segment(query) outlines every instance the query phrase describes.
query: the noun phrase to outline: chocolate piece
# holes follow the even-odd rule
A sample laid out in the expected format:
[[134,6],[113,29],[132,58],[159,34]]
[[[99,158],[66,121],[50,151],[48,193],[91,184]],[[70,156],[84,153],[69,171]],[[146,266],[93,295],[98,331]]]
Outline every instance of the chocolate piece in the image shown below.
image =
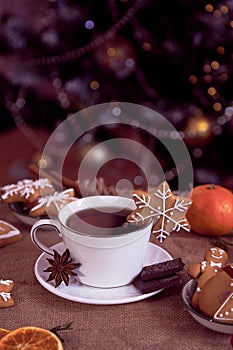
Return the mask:
[[168,276],[163,278],[144,281],[140,278],[140,276],[133,281],[133,283],[137,289],[138,289],[144,294],[148,293],[176,285],[183,283],[181,277],[175,274],[172,275]]
[[181,259],[182,258],[178,258],[171,260],[163,262],[162,262],[148,266],[143,267],[140,276],[143,281],[146,281],[152,279],[170,275],[174,274],[174,273],[182,270],[184,266],[184,264]]

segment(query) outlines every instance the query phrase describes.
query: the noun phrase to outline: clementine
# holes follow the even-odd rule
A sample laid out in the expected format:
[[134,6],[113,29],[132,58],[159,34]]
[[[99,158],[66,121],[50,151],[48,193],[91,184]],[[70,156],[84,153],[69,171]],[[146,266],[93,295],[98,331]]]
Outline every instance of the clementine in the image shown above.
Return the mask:
[[0,339],[0,350],[42,350],[64,350],[61,342],[57,336],[53,333],[45,329],[37,327],[31,326],[23,326],[25,327],[18,328],[12,331],[11,331]]
[[190,224],[193,231],[201,235],[208,236],[218,236],[228,234],[233,228],[233,195],[231,191],[222,186],[213,184],[205,184],[194,187],[192,194],[192,203],[187,211],[186,216]]

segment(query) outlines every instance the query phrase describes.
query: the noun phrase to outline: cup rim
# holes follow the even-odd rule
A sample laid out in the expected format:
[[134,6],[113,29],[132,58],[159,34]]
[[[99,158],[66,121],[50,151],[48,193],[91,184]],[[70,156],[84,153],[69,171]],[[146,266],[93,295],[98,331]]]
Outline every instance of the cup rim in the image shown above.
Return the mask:
[[[96,196],[82,197],[76,201],[68,203],[63,207],[60,210],[58,214],[58,219],[61,226],[70,232],[76,235],[78,234],[79,235],[85,237],[95,238],[100,239],[98,238],[110,239],[125,236],[123,237],[128,236],[134,234],[140,230],[143,230],[150,226],[153,220],[152,219],[148,220],[144,224],[140,225],[135,224],[135,230],[127,232],[119,232],[111,235],[97,234],[94,235],[80,231],[79,232],[71,228],[61,219],[61,215],[63,215],[64,211],[66,211],[68,207],[74,207],[76,203],[81,201],[83,202],[90,201],[94,200],[95,201],[99,198],[105,199],[106,203],[109,198],[111,199],[111,203],[114,197],[118,199],[118,201],[128,202],[128,205],[127,205],[122,208],[119,205],[119,209],[130,208],[131,209],[132,207],[132,211],[136,209],[136,206],[134,200],[130,198],[126,197],[116,196],[98,195]],[[69,217],[70,216],[76,212],[78,211],[76,206],[76,210],[70,213]],[[101,228],[97,226],[95,226],[99,229],[105,230],[109,228]],[[104,205],[100,205],[99,208],[104,208]],[[98,205],[97,207],[91,207],[92,208],[98,209]],[[84,210],[89,208],[88,207],[80,210]],[[67,221],[68,217],[64,220]],[[116,229],[121,227],[119,226],[120,227],[116,227]],[[105,205],[107,208],[107,203]],[[109,207],[109,202],[108,205]]]

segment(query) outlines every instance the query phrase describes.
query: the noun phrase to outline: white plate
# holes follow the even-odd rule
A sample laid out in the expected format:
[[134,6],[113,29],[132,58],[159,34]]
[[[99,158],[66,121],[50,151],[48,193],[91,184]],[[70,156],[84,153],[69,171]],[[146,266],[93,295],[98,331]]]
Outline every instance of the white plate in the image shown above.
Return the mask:
[[208,317],[201,314],[197,311],[191,306],[191,301],[193,294],[196,289],[197,281],[195,280],[190,280],[183,287],[181,296],[182,300],[190,315],[198,322],[202,325],[214,331],[220,332],[222,333],[233,334],[233,324],[218,322],[213,320]]
[[[129,303],[134,302],[148,298],[160,292],[160,290],[145,294],[142,294],[132,283],[125,286],[114,288],[100,288],[92,287],[82,284],[76,278],[71,278],[68,286],[62,284],[55,288],[54,282],[45,282],[48,278],[49,274],[42,271],[50,265],[46,259],[51,256],[45,253],[42,253],[37,260],[35,266],[35,275],[40,284],[46,289],[52,293],[60,297],[77,302],[91,304],[100,304],[104,305]],[[172,256],[168,252],[152,243],[148,243],[144,265],[149,265],[168,260],[172,260]],[[60,253],[64,252],[65,248],[64,244],[62,242],[51,247]]]

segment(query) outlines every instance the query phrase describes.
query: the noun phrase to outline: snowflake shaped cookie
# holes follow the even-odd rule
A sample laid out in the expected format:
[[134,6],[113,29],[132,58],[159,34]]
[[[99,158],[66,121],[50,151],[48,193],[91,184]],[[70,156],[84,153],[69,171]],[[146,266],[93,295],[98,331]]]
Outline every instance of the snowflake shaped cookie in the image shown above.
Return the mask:
[[186,213],[191,203],[189,199],[185,197],[176,196],[172,193],[168,184],[165,180],[156,188],[152,191],[148,193],[143,191],[137,191],[133,194],[133,198],[137,207],[136,210],[129,214],[126,220],[131,223],[144,223],[151,219],[154,221],[152,232],[160,242],[161,242],[169,236],[172,231],[179,231],[182,229],[189,231],[190,230],[190,226],[185,216]]
[[0,189],[1,195],[1,199],[3,203],[11,203],[20,201],[21,202],[28,202],[30,203],[34,201],[38,196],[45,195],[49,194],[54,192],[55,190],[53,186],[47,178],[42,178],[37,180],[27,179],[21,180],[14,184],[11,184],[4,186]]
[[33,203],[33,207],[30,209],[29,214],[31,216],[36,216],[51,215],[55,216],[62,207],[70,202],[77,200],[77,199],[74,195],[74,189],[68,189],[61,192],[54,192],[53,194],[42,197],[37,198],[37,200]]

